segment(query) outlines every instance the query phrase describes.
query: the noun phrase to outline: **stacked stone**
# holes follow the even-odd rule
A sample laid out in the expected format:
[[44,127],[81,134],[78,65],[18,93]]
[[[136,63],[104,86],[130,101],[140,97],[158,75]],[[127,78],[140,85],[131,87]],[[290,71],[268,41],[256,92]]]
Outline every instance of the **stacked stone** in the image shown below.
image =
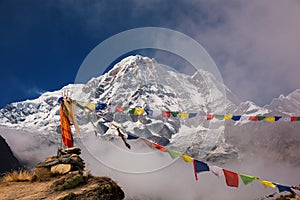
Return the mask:
[[72,171],[83,171],[85,167],[85,164],[83,160],[79,155],[81,154],[81,149],[77,147],[74,147],[63,150],[59,149],[57,155],[55,156],[50,157],[46,158],[43,162],[38,163],[35,168],[34,172],[37,177],[42,179],[44,178],[48,178],[54,175],[61,174],[65,174]]

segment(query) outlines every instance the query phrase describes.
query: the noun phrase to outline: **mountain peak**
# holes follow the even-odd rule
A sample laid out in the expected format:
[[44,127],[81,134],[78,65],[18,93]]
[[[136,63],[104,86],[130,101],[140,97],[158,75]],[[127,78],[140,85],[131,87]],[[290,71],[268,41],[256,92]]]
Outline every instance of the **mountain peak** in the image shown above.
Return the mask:
[[278,98],[274,98],[269,105],[266,105],[265,108],[269,109],[276,113],[282,113],[289,116],[292,115],[299,115],[300,113],[300,108],[299,110],[300,104],[300,89],[297,89],[286,96],[282,95],[281,94]]
[[137,56],[129,56],[123,59],[112,68],[108,73],[109,76],[115,76],[119,73],[126,73],[126,71],[134,71],[138,70],[141,66],[152,67],[154,67],[156,62],[154,59],[151,59],[147,57],[144,57],[140,55],[135,55]]

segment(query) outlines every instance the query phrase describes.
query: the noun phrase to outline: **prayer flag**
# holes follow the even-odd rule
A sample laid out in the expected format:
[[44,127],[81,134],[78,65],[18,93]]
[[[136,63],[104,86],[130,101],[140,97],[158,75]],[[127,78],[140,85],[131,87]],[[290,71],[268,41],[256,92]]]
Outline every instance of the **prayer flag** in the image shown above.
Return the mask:
[[217,166],[211,165],[213,166],[209,166],[210,170],[210,172],[211,170],[213,174],[220,177],[221,176],[224,174],[223,171],[223,169]]
[[283,117],[279,116],[275,116],[275,121],[277,121],[281,118]]
[[271,182],[264,180],[258,179],[256,180],[263,184],[265,188],[268,187],[275,188],[276,186]]
[[132,114],[132,116],[135,112],[135,109],[137,108],[124,108],[124,112],[127,113]]
[[115,113],[116,111],[116,107],[114,106],[110,106],[108,107],[110,111],[110,112]]
[[84,106],[83,106],[78,102],[76,102],[76,106],[83,110],[85,109]]
[[280,119],[282,120],[280,121],[290,121],[290,117],[284,117]]
[[182,155],[182,153],[177,151],[172,151],[174,150],[167,149],[167,151],[173,159],[174,159]]
[[71,122],[74,126],[76,131],[76,135],[79,139],[80,135],[80,129],[75,116],[74,111],[74,106],[76,106],[76,101],[73,100],[69,97],[65,97],[62,103],[60,104],[63,104],[63,109],[64,113],[67,117],[71,125]]
[[258,116],[249,116],[248,120],[249,119],[251,121],[258,121]]
[[250,116],[247,116],[243,115],[243,117],[242,115],[240,119],[241,121],[250,120],[249,117]]
[[224,115],[215,115],[215,118],[221,120],[225,119],[224,118]]
[[258,121],[261,121],[265,119],[265,116],[258,116]]
[[176,116],[180,113],[178,112],[172,111],[171,114],[173,117],[178,117]]
[[146,113],[148,116],[152,116],[153,114],[153,110],[147,109],[146,108],[144,109]]
[[84,108],[86,108],[91,111],[94,111],[96,108],[96,104],[94,103],[89,102],[85,102],[84,104]]
[[291,116],[290,119],[290,121],[295,122],[293,121],[298,121],[298,117],[296,116]]
[[107,108],[107,105],[104,103],[97,103],[96,106],[96,110],[103,110]]
[[246,185],[257,179],[257,177],[247,175],[243,174],[239,174],[239,175],[242,180],[244,184],[245,185]]
[[153,110],[152,115],[153,117],[157,117],[161,115],[162,113],[158,110]]
[[237,121],[239,121],[241,118],[240,114],[239,116],[232,116],[232,120]]
[[227,186],[234,187],[238,187],[239,183],[239,177],[237,173],[227,170],[223,169],[224,174]]
[[127,133],[127,139],[129,140],[134,139],[138,139],[140,137],[130,134],[131,133]]
[[207,164],[197,160],[193,159],[194,173],[196,181],[197,179],[198,181],[198,177],[197,173],[207,171],[209,171],[209,168]]
[[214,114],[207,114],[206,117],[207,120],[212,120],[214,118]]
[[200,120],[206,120],[206,116],[200,115],[199,116]]
[[188,119],[189,118],[193,118],[197,116],[197,113],[189,113]]
[[194,163],[196,172],[198,173],[206,171],[210,171],[209,166],[205,163],[201,161],[199,161],[195,159],[193,161]]
[[162,116],[165,118],[170,118],[170,111],[162,111]]
[[266,116],[265,119],[265,121],[270,122],[275,122],[275,117],[273,116]]
[[73,140],[71,131],[70,122],[63,110],[63,103],[61,103],[60,108],[60,127],[62,135],[62,139],[64,144],[67,148],[73,147]]
[[224,118],[225,120],[229,120],[232,119],[232,115],[225,115]]
[[165,147],[153,142],[152,141],[152,146],[159,150],[163,152],[167,152],[167,149]]
[[189,114],[185,112],[180,112],[179,115],[180,118],[185,119],[189,117]]
[[144,109],[142,108],[137,108],[139,107],[135,108],[134,113],[134,115],[142,115],[144,113]]
[[184,154],[182,154],[181,157],[185,162],[192,162],[193,160],[193,158]]
[[124,112],[124,107],[122,106],[118,106],[120,105],[116,106],[116,111],[119,112]]
[[289,186],[279,185],[281,184],[276,184],[277,189],[278,187],[279,192],[285,192],[283,191],[291,192],[291,187]]

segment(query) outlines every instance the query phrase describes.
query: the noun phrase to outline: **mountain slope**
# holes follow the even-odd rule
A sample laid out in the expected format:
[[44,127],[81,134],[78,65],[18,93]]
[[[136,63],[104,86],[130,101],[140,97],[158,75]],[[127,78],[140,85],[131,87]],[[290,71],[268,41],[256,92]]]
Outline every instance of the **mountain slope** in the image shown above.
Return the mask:
[[4,173],[9,172],[13,170],[15,170],[21,167],[21,166],[19,162],[16,158],[8,145],[3,137],[0,134],[0,175]]
[[264,107],[272,111],[274,113],[281,113],[285,115],[296,115],[296,116],[300,114],[300,89],[296,90],[287,95],[288,96],[281,95],[277,98],[274,98],[269,105],[267,105]]
[[[160,115],[154,116],[142,115],[138,116],[115,112],[113,108],[117,105],[128,107],[142,107],[161,112],[165,110],[187,112],[195,112],[203,116],[207,113],[249,115],[269,115],[275,113],[279,115],[290,115],[299,113],[299,90],[285,97],[282,96],[273,100],[271,104],[264,107],[260,107],[249,101],[239,102],[226,86],[216,80],[213,75],[205,71],[198,70],[194,75],[189,76],[159,65],[154,59],[138,56],[131,56],[124,59],[113,67],[109,72],[99,77],[92,78],[87,84],[71,84],[57,91],[44,93],[37,99],[14,103],[8,105],[0,110],[0,126],[26,130],[42,140],[58,145],[60,141],[59,124],[59,106],[57,102],[63,91],[69,91],[70,98],[83,102],[98,102],[105,103],[111,108],[88,115],[82,112],[78,112],[77,119],[80,125],[83,139],[86,135],[97,133],[99,138],[116,132],[110,123],[103,122],[103,118],[110,120],[121,126],[123,131],[150,139],[160,144],[185,153],[194,157],[216,162],[236,157],[242,150],[246,150],[243,135],[255,145],[266,146],[263,142],[272,141],[267,149],[274,151],[285,149],[283,145],[290,145],[290,142],[284,143],[282,139],[284,130],[290,130],[292,138],[297,127],[289,123],[277,122],[275,126],[279,125],[279,129],[273,130],[274,124],[248,122],[250,121],[236,122],[226,122],[219,120],[202,120],[198,117],[187,119],[172,116],[166,119]],[[265,140],[259,140],[259,131],[267,132]],[[90,123],[90,119],[96,126],[96,130]],[[284,155],[290,152],[284,151]],[[256,134],[252,133],[257,130]]]
[[[226,87],[214,79],[214,76],[204,71],[198,71],[192,77],[161,66],[155,60],[139,56],[130,56],[114,66],[109,72],[99,77],[94,78],[84,85],[69,85],[58,91],[43,93],[38,99],[15,103],[10,104],[0,110],[0,122],[3,126],[17,128],[17,129],[36,130],[39,132],[39,137],[55,142],[59,141],[59,134],[56,134],[58,129],[59,119],[59,108],[57,100],[61,95],[63,91],[68,90],[71,98],[81,101],[100,102],[106,103],[111,106],[120,105],[127,107],[141,107],[159,111],[166,110],[205,113],[213,112],[224,113],[227,106],[233,108],[233,103],[226,100],[226,93],[230,93]],[[222,152],[226,145],[224,141],[224,127],[216,122],[203,122],[198,118],[182,120],[177,117],[166,119],[161,116],[151,117],[145,115],[139,116],[127,115],[116,113],[112,113],[108,110],[97,114],[109,116],[125,130],[142,137],[146,137],[155,141],[163,145],[169,145],[178,150],[187,151],[198,157],[203,157],[212,152],[212,149],[217,149],[218,153]],[[78,115],[78,120],[83,130],[83,136],[94,132],[94,128],[90,124],[83,113]],[[94,122],[98,127],[97,131],[101,133],[102,129],[109,130],[109,124],[101,123],[101,119],[97,118]]]

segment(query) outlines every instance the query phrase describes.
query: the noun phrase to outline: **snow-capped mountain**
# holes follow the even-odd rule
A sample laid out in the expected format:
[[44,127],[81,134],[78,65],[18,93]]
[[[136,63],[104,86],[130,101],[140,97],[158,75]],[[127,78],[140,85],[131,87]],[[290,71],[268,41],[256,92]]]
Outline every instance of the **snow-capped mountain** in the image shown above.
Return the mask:
[[[138,56],[131,56],[124,59],[113,67],[109,72],[99,77],[92,78],[87,84],[71,84],[57,91],[44,93],[37,99],[20,102],[12,103],[0,110],[0,126],[27,130],[46,140],[57,143],[60,141],[59,126],[59,106],[57,101],[64,91],[69,91],[69,96],[75,100],[85,102],[98,102],[105,103],[111,107],[118,105],[126,107],[140,107],[160,111],[164,110],[186,112],[194,112],[199,115],[208,113],[223,114],[227,113],[245,115],[266,115],[276,111],[283,114],[294,114],[295,109],[289,108],[290,101],[295,108],[299,104],[300,96],[298,90],[293,94],[273,100],[271,104],[263,108],[256,105],[252,102],[238,102],[226,86],[216,80],[213,75],[205,71],[198,70],[194,75],[190,76],[159,65],[154,59]],[[94,133],[95,129],[87,118],[91,118],[96,125],[98,134],[108,134],[115,131],[107,123],[103,123],[103,116],[122,126],[123,130],[141,137],[145,137],[163,145],[167,145],[173,149],[184,152],[193,157],[215,161],[236,157],[241,146],[234,143],[241,139],[236,127],[244,131],[255,130],[256,124],[249,122],[241,124],[232,124],[228,129],[223,121],[217,120],[206,121],[199,118],[183,119],[176,117],[165,118],[160,115],[156,116],[140,115],[138,116],[115,112],[110,109],[107,109],[98,113],[87,116],[81,113],[77,115],[83,137],[87,134]]]
[[282,113],[286,115],[299,115],[300,111],[300,89],[298,89],[287,95],[288,96],[281,95],[277,98],[274,98],[269,105],[266,105],[265,108],[271,110],[275,113]]

